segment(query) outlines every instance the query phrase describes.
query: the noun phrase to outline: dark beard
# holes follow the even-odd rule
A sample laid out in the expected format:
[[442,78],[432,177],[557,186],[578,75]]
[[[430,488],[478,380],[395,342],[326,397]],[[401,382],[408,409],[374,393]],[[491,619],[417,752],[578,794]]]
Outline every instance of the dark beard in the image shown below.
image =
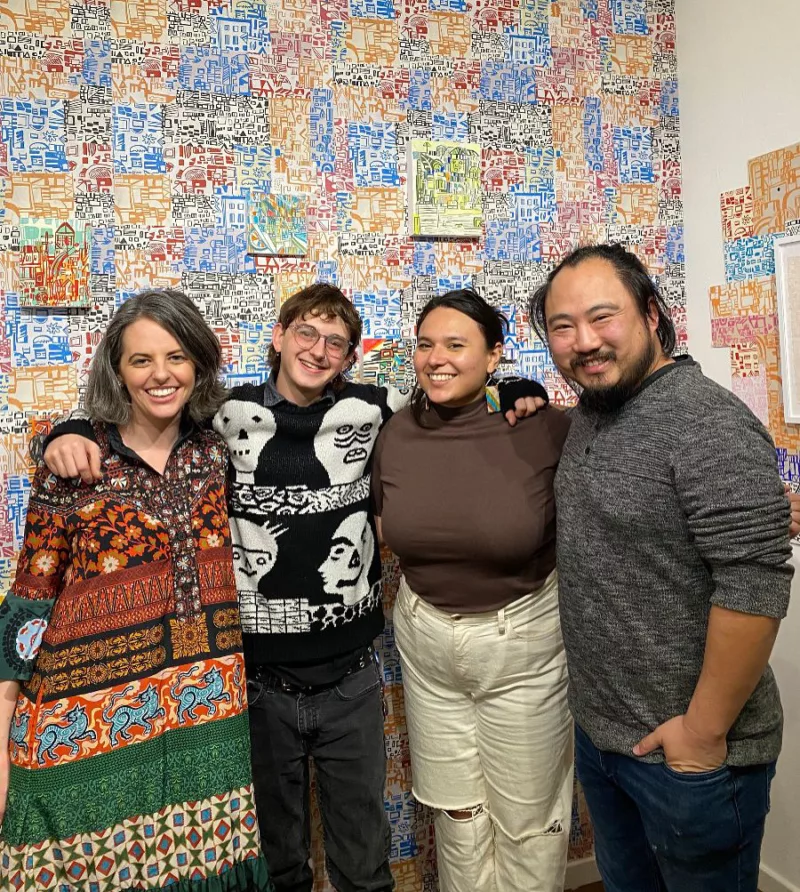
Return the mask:
[[647,376],[656,358],[656,346],[652,339],[648,339],[646,349],[633,366],[614,385],[591,388],[583,388],[580,394],[580,404],[588,410],[604,414],[616,412],[624,406],[626,402],[634,396]]

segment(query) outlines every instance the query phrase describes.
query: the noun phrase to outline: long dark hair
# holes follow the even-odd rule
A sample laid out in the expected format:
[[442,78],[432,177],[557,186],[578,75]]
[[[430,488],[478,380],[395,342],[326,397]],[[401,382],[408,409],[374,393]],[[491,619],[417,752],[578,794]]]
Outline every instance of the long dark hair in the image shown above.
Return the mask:
[[600,244],[579,247],[566,256],[550,273],[546,281],[534,293],[529,304],[529,315],[532,326],[542,342],[549,345],[546,321],[545,303],[554,279],[563,268],[576,267],[585,261],[596,258],[605,260],[613,266],[620,280],[628,292],[634,299],[642,316],[647,318],[651,305],[655,306],[658,317],[657,335],[665,356],[671,357],[676,348],[676,334],[674,324],[662,295],[639,258],[619,244]]
[[[454,309],[469,317],[479,326],[486,343],[487,349],[491,350],[497,343],[503,343],[509,320],[500,310],[490,305],[474,289],[464,288],[450,291],[442,295],[437,295],[428,301],[418,317],[416,329],[418,333],[424,321],[433,310],[440,308]],[[411,398],[411,409],[414,419],[420,426],[425,427],[423,419],[426,408],[426,395],[420,386],[416,383]]]

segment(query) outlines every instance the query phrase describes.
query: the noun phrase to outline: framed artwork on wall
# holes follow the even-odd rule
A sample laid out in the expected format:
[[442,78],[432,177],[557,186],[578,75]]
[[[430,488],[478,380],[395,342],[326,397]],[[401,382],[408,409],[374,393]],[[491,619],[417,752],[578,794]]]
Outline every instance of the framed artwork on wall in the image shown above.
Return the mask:
[[440,140],[411,139],[409,150],[409,171],[408,178],[410,227],[412,236],[447,237],[481,237],[483,229],[483,217],[481,183],[481,148],[479,144]]
[[261,254],[277,256],[305,256],[308,248],[308,239],[306,218],[308,197],[299,195],[269,194],[251,201],[249,207],[248,230],[248,253],[253,254]]
[[22,219],[19,224],[20,242],[18,268],[20,306],[52,308],[83,307],[90,305],[89,281],[91,261],[91,228],[81,221],[68,221],[48,219]]
[[782,381],[785,422],[790,423],[800,423],[800,235],[791,235],[778,238],[774,240],[777,301],[780,341],[780,370]]

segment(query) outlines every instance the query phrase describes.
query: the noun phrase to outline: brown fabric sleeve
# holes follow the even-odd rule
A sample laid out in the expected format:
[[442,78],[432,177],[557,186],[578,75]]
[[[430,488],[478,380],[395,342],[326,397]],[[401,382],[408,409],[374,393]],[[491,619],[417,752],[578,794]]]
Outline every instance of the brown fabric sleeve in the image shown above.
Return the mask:
[[383,448],[387,434],[388,425],[385,425],[378,438],[373,453],[371,473],[371,497],[373,510],[375,517],[380,517],[382,512],[383,504],[383,495],[381,475],[381,460]]
[[546,428],[551,439],[553,445],[560,456],[570,428],[571,422],[569,414],[563,410],[548,404],[548,406],[539,412],[543,413],[547,423]]

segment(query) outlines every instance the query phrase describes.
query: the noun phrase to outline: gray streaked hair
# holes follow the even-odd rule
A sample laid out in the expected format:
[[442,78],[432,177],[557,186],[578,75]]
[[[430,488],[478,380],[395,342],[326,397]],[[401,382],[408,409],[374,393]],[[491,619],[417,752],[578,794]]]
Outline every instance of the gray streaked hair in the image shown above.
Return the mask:
[[117,310],[111,320],[92,360],[85,400],[85,408],[92,419],[119,425],[129,423],[131,410],[130,399],[119,378],[124,332],[133,323],[142,318],[150,319],[174,336],[195,366],[195,384],[185,409],[193,420],[201,422],[212,417],[227,397],[227,391],[220,379],[222,356],[219,341],[192,300],[182,292],[174,289],[149,289],[126,300]]

